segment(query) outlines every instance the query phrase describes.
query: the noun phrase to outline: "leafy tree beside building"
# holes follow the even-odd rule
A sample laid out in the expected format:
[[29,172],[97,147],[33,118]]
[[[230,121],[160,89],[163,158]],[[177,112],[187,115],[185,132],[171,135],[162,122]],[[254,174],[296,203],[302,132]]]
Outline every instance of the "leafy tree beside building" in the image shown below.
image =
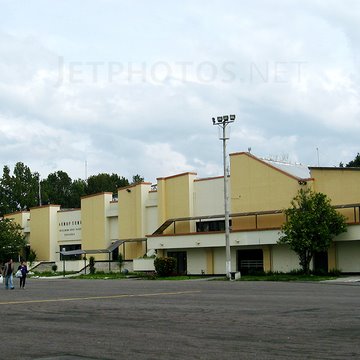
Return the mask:
[[38,205],[39,197],[39,174],[35,172],[31,172],[30,168],[22,163],[16,163],[12,175],[9,166],[4,166],[3,171],[3,175],[0,181],[0,214],[4,214],[23,210],[27,210],[31,207]]
[[282,234],[278,242],[280,244],[288,244],[291,249],[299,256],[299,263],[304,273],[309,273],[310,269],[310,263],[315,253],[320,252],[327,251],[331,244],[334,237],[346,231],[347,230],[345,217],[337,212],[331,205],[330,201],[325,194],[313,192],[309,189],[305,190],[301,189],[291,202],[291,207],[284,211],[287,218],[287,220],[282,227]]
[[[45,178],[40,181],[40,175],[36,172],[32,172],[29,167],[20,162],[15,164],[12,174],[9,167],[5,165],[3,168],[3,173],[0,179],[0,216],[6,214],[29,209],[36,206],[41,205],[54,204],[59,205],[63,208],[80,208],[82,196],[103,192],[111,192],[116,196],[118,188],[124,187],[130,185],[129,180],[124,177],[114,174],[101,173],[97,175],[92,175],[86,180],[78,179],[73,181],[66,172],[60,170],[50,174]],[[132,184],[141,183],[144,179],[139,174],[132,176]]]
[[6,262],[10,258],[17,260],[18,256],[22,251],[26,245],[26,240],[20,225],[14,222],[7,218],[2,218],[0,221],[0,263]]
[[358,152],[356,156],[356,157],[347,164],[346,163],[346,167],[360,167],[360,155]]
[[[360,153],[357,153],[356,157],[348,163],[345,166],[345,167],[360,167]],[[343,162],[340,162],[339,167],[343,168],[344,167],[344,165]]]

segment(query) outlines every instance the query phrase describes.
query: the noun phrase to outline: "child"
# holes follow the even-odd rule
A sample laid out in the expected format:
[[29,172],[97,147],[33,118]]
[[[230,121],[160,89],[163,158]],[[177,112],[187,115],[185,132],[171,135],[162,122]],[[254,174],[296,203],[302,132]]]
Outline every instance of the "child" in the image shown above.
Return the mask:
[[18,270],[20,270],[22,274],[22,276],[20,278],[20,288],[25,288],[26,276],[28,272],[26,262],[24,261],[23,260],[18,268]]

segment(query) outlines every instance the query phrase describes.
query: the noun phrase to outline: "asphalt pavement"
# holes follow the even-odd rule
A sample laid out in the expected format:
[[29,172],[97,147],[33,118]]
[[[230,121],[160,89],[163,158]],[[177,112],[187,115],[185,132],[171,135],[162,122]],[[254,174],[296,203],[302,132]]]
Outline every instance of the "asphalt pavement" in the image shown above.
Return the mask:
[[322,359],[360,359],[360,329],[359,282],[325,282],[321,283],[289,282],[192,281],[116,280],[79,280],[67,279],[28,279],[27,289],[6,290],[0,286],[0,308],[1,324],[0,359],[47,360],[110,359]]

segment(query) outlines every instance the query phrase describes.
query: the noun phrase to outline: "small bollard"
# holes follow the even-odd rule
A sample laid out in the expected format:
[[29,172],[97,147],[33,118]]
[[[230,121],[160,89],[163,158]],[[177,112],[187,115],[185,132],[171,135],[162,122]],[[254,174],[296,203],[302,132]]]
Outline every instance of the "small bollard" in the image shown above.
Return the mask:
[[238,270],[237,272],[230,272],[230,281],[235,281],[240,279],[241,278],[241,274]]

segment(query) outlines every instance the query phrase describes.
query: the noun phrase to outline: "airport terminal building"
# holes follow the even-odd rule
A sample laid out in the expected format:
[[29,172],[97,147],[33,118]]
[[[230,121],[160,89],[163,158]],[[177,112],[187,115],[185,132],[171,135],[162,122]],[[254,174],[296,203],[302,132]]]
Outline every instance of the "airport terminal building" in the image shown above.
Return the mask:
[[[198,178],[196,173],[189,172],[157,179],[157,185],[145,182],[118,189],[117,199],[112,193],[101,193],[81,198],[81,209],[61,209],[59,205],[48,205],[31,208],[30,211],[13,213],[5,216],[21,224],[31,249],[35,250],[38,261],[59,262],[66,258],[73,268],[80,270],[84,265],[83,257],[92,254],[96,260],[115,260],[120,252],[127,262],[132,265],[131,270],[152,270],[154,260],[143,256],[154,252],[159,256],[171,256],[177,258],[178,273],[197,274],[225,274],[225,257],[224,180],[222,176],[210,178]],[[317,254],[312,263],[312,268],[325,270],[338,269],[345,273],[360,273],[360,168],[310,167],[260,159],[249,153],[230,153],[229,199],[230,213],[230,242],[232,271],[248,272],[255,270],[287,272],[299,268],[298,256],[285,245],[278,245],[280,228],[285,219],[283,211],[302,187],[326,194],[331,200],[332,205],[347,218],[348,231],[335,238],[333,243],[327,252]]]

